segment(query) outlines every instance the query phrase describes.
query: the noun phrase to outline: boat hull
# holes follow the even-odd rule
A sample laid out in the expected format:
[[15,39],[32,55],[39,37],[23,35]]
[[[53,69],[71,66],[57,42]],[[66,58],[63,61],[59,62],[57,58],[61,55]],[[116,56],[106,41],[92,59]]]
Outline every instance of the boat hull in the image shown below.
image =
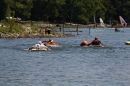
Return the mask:
[[28,49],[31,51],[45,51],[49,50],[49,48],[45,46],[39,46],[41,47],[33,46]]
[[89,47],[105,47],[102,45],[89,45]]
[[46,44],[46,46],[51,47],[58,47],[60,45],[56,45]]
[[126,45],[130,45],[130,41],[126,41],[125,43]]
[[56,42],[47,40],[46,41],[42,41],[44,42],[46,46],[51,47],[58,47],[59,46]]

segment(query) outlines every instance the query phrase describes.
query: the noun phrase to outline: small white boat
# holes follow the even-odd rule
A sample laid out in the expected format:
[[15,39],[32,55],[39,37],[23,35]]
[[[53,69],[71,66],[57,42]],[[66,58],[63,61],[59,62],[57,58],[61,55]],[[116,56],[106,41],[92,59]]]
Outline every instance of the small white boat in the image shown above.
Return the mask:
[[123,16],[119,16],[120,22],[124,29],[126,27],[127,25],[127,24],[123,18],[121,17]]
[[130,41],[126,41],[125,43],[126,45],[130,45]]
[[105,27],[105,25],[102,19],[103,18],[99,18],[101,27]]

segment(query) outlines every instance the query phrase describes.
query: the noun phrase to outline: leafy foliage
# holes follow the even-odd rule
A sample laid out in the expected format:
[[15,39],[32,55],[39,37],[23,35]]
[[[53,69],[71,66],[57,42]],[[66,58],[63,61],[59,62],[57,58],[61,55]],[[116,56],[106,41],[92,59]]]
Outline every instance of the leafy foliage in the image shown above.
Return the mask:
[[126,18],[128,22],[130,18],[129,16],[130,14],[129,7],[130,9],[130,1],[128,0],[0,0],[0,19],[3,19],[8,16],[8,17],[12,16],[13,17],[19,17],[23,19],[24,20],[31,20],[56,22],[74,22],[86,24],[93,21],[94,15],[97,20],[95,21],[99,21],[100,16],[104,21],[108,23],[110,19],[113,20],[119,20],[118,16],[121,15],[125,20]]

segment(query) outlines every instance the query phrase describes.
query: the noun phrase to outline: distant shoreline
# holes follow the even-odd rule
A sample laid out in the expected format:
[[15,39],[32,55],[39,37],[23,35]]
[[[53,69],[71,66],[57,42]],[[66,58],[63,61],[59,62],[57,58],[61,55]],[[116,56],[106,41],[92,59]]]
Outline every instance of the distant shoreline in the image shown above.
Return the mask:
[[25,34],[11,33],[0,33],[0,38],[58,38],[67,37],[71,37],[75,35],[69,34],[53,34],[55,35],[51,34]]
[[[22,24],[16,25],[15,29],[12,30],[16,30],[16,31],[12,32],[9,32],[9,27],[0,27],[0,29],[3,28],[0,32],[0,38],[52,38],[56,37],[54,38],[65,37],[70,37],[75,35],[70,34],[66,34],[60,33],[56,31],[53,31],[53,28],[59,28],[59,27],[60,26],[63,28],[61,29],[66,28],[87,28],[85,29],[92,28],[104,28],[99,25],[101,24],[97,24],[97,27],[94,27],[94,24],[82,25],[83,24],[49,24],[37,23],[39,24],[35,23],[33,25],[29,24]],[[51,34],[45,34],[45,28],[48,27],[51,29],[52,29]],[[111,27],[108,25],[107,24],[106,28],[116,28],[114,27],[120,28],[124,28],[120,25],[117,25],[113,27]],[[21,26],[23,30],[24,31],[15,32],[17,31],[17,29],[21,30]],[[69,32],[77,32],[76,30],[74,31],[69,30],[71,31]],[[59,25],[59,26],[56,26],[58,25]],[[79,29],[78,31],[80,31]]]

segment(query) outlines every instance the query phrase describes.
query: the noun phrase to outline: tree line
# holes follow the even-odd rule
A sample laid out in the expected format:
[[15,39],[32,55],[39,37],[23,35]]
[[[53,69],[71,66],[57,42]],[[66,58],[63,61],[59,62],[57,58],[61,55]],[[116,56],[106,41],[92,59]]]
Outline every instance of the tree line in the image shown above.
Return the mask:
[[18,17],[22,19],[23,20],[42,21],[46,21],[58,23],[65,22],[72,22],[85,24],[94,23],[94,16],[96,20],[96,22],[99,22],[99,18],[102,18],[106,24],[110,22],[110,20],[114,23],[119,23],[119,16],[122,16],[128,23],[130,20],[130,13],[129,9],[130,7],[130,0],[0,0],[0,18],[1,20],[7,17]]

